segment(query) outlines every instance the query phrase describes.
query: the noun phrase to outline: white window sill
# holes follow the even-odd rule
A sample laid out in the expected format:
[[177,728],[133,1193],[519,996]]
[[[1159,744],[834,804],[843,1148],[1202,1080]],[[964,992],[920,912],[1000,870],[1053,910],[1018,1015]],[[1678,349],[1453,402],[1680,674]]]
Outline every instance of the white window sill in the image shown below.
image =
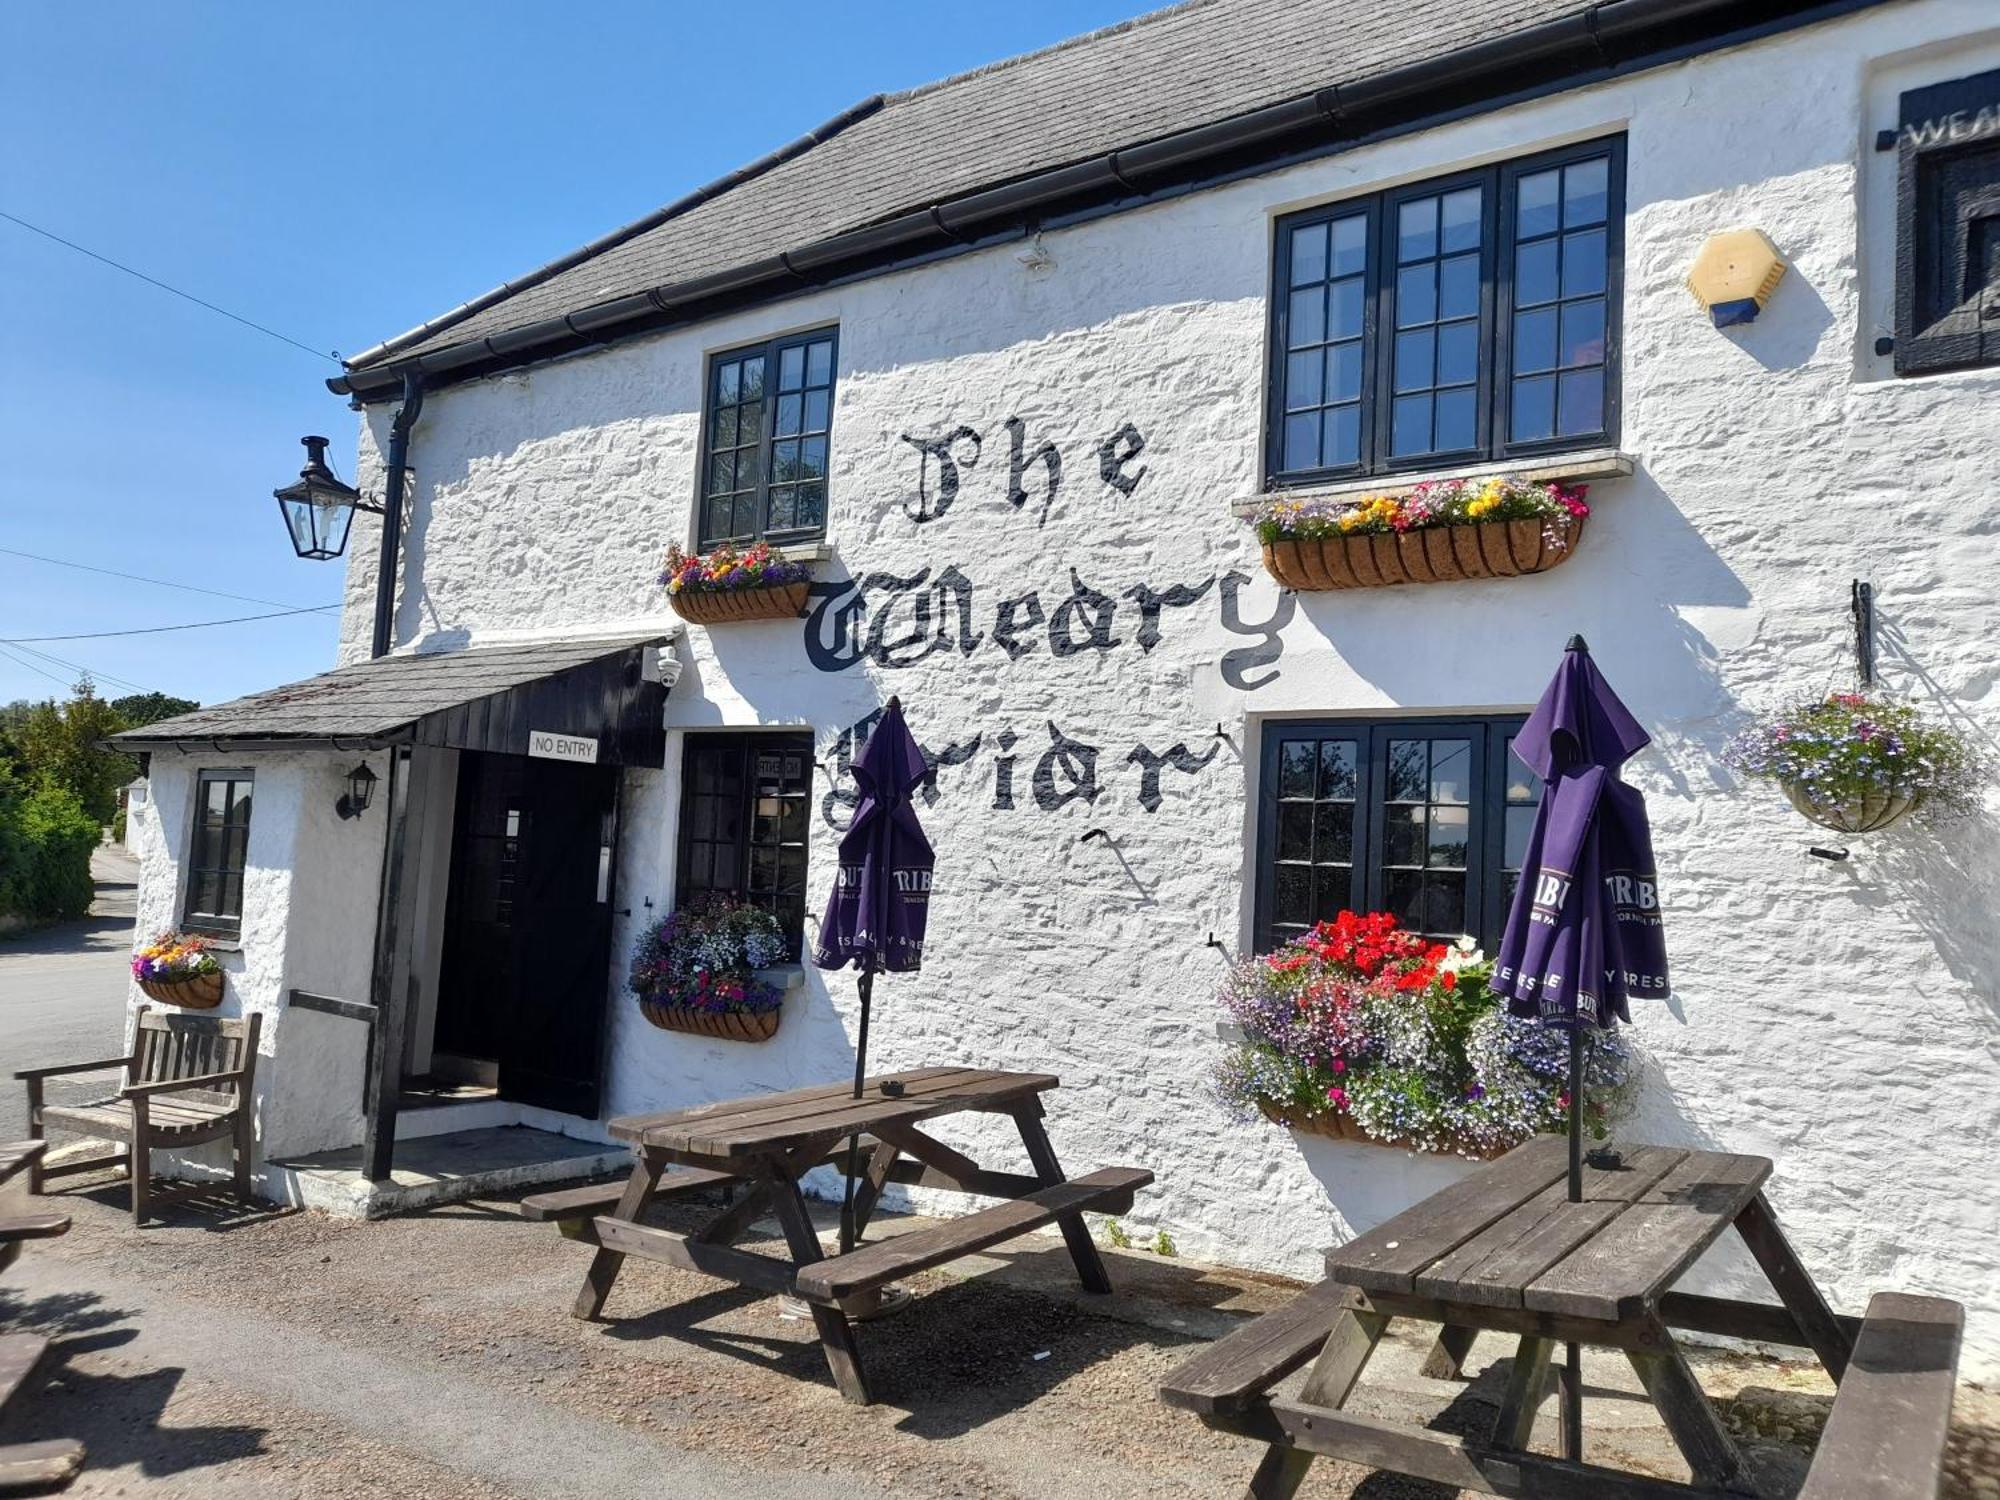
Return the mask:
[[754,971],[755,977],[777,988],[788,996],[804,987],[805,969],[803,964],[793,963],[776,965]]
[[1484,462],[1462,467],[1338,481],[1329,484],[1271,490],[1230,501],[1232,513],[1247,520],[1273,501],[1348,500],[1366,497],[1407,495],[1423,484],[1447,480],[1507,477],[1530,481],[1572,483],[1627,476],[1634,472],[1635,462],[1632,456],[1615,449],[1596,449],[1523,461]]

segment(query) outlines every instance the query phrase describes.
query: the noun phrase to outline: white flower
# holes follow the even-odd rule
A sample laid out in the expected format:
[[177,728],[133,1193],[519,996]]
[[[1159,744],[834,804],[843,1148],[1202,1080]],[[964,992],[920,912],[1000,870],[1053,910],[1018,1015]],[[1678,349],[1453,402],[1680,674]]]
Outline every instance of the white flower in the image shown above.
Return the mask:
[[1450,944],[1440,966],[1443,972],[1452,973],[1481,964],[1486,960],[1472,935],[1462,935]]

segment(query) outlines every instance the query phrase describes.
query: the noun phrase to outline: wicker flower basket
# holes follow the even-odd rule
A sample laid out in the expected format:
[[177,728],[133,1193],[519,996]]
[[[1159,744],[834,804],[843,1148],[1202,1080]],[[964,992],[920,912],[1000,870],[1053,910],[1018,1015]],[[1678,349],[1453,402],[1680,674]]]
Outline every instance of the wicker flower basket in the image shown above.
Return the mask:
[[1268,1101],[1258,1100],[1258,1107],[1267,1119],[1296,1132],[1370,1144],[1385,1144],[1366,1134],[1350,1115],[1342,1113],[1327,1113],[1295,1118],[1284,1113]]
[[803,616],[809,597],[810,582],[801,581],[787,585],[732,590],[684,589],[670,595],[670,605],[678,615],[691,623],[710,625],[756,620],[788,619]]
[[211,1009],[220,1004],[224,989],[224,974],[219,970],[174,981],[142,979],[137,981],[143,992],[149,997],[167,1004],[190,1009]]
[[1894,823],[1919,805],[1922,796],[1895,792],[1873,792],[1836,802],[1821,800],[1800,783],[1787,782],[1782,784],[1786,795],[1796,810],[1814,823],[1847,834],[1859,834],[1877,831]]
[[770,1039],[779,1029],[781,1008],[755,1013],[716,1011],[687,1006],[663,1004],[648,1000],[641,1000],[641,1010],[653,1025],[662,1029],[742,1042],[762,1042]]
[[1401,533],[1368,533],[1312,540],[1281,540],[1263,544],[1262,553],[1266,569],[1284,587],[1308,592],[1420,583],[1453,582],[1528,574],[1552,569],[1571,557],[1583,528],[1583,517],[1566,516],[1559,518],[1508,520],[1423,528]]

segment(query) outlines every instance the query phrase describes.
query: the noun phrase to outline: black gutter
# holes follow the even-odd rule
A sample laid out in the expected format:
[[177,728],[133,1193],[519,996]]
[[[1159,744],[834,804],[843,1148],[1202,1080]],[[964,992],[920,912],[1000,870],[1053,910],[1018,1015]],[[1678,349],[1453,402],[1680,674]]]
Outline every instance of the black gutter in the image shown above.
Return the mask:
[[1420,62],[935,204],[710,276],[629,295],[575,312],[328,380],[330,390],[368,402],[386,399],[410,367],[424,372],[433,386],[453,384],[696,321],[815,287],[834,285],[994,243],[1054,222],[1077,222],[1543,95],[1575,88],[1866,9],[1887,0],[1827,0],[1746,7],[1738,0],[1605,0],[1576,14]]
[[421,413],[425,394],[425,378],[422,369],[409,365],[402,370],[403,402],[392,420],[387,456],[386,488],[370,655],[378,659],[389,653],[393,642],[393,620],[400,565],[401,544],[407,488],[409,448],[412,430]]
[[509,297],[549,279],[701,205],[798,156],[883,107],[885,95],[877,94],[839,113],[797,139],[729,173],[518,278],[506,282],[418,326],[349,357],[346,362],[353,366],[381,360],[397,351],[411,347]]

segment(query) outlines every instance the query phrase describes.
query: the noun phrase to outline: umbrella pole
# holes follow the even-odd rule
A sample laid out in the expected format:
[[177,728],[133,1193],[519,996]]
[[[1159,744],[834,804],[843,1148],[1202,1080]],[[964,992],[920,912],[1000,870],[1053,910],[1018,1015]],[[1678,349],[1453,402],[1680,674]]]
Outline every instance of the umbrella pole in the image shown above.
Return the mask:
[[[1568,1200],[1574,1204],[1582,1202],[1582,1134],[1584,1079],[1584,1027],[1580,1015],[1570,1027],[1568,1139]],[[1565,1457],[1574,1462],[1582,1461],[1582,1383],[1581,1348],[1576,1342],[1568,1342],[1561,1386],[1561,1426]]]
[[[863,1096],[868,1035],[874,973],[872,967],[863,969],[858,979],[860,1014],[853,1091],[853,1098],[859,1100]],[[860,1135],[858,1131],[849,1137],[840,1237],[842,1254],[851,1252],[858,1237],[854,1221],[854,1202]]]

